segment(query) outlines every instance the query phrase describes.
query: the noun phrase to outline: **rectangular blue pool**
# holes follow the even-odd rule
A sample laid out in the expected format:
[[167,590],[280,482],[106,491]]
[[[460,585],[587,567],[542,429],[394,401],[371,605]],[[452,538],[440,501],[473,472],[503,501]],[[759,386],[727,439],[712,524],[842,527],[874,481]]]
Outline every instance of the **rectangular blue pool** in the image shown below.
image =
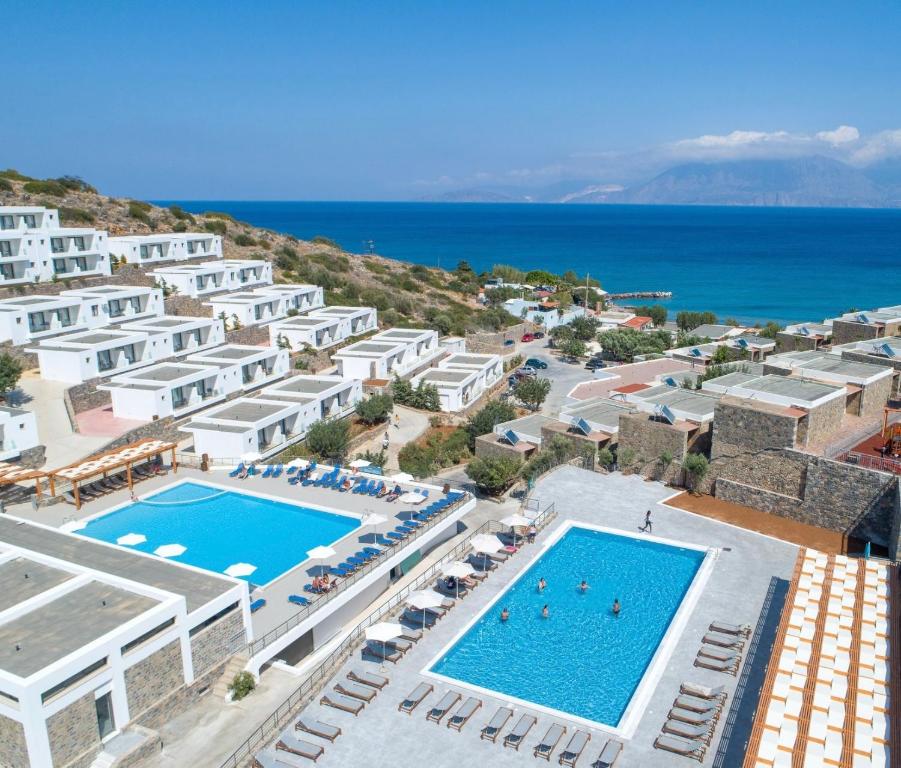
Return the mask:
[[[539,557],[425,670],[460,683],[617,729],[648,668],[703,563],[706,552],[573,525]],[[613,614],[612,606],[616,598],[622,606],[618,616]],[[509,610],[509,619],[503,623],[499,617],[503,607]],[[548,584],[540,594],[536,585],[542,577]],[[583,578],[590,586],[585,593],[578,588]],[[546,619],[541,614],[546,604],[550,613]]]
[[219,573],[240,562],[255,566],[255,570],[245,578],[256,586],[266,584],[306,559],[306,552],[320,545],[331,545],[360,526],[359,519],[205,484],[187,481],[167,488],[142,500],[129,504],[89,521],[79,534],[111,543],[130,533],[146,537],[146,541],[128,547],[151,553],[161,546],[177,544],[186,548],[184,553],[168,558]]

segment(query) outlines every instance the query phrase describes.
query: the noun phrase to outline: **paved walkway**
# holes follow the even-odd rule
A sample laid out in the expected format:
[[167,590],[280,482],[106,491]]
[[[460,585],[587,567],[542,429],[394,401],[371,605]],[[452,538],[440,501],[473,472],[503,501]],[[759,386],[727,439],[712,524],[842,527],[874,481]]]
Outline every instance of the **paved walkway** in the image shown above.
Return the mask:
[[80,434],[73,431],[63,400],[63,394],[70,385],[61,382],[47,381],[38,378],[37,372],[28,371],[20,379],[19,385],[22,395],[18,400],[22,407],[34,412],[36,416],[40,443],[46,446],[46,467],[57,468],[74,462],[91,454],[110,441],[108,436],[89,436]]
[[[404,445],[417,439],[428,429],[431,415],[426,413],[401,406],[395,406],[395,410],[391,417],[390,427],[386,425],[385,430],[377,432],[375,436],[355,451],[361,454],[367,450],[377,453],[382,449],[384,434],[387,430],[389,437],[388,458],[384,470],[388,473],[400,471],[397,458],[400,450]],[[395,415],[399,415],[399,421],[395,421]]]
[[119,436],[128,431],[147,423],[141,420],[127,419],[114,416],[112,405],[106,405],[84,411],[76,415],[76,419],[80,436],[113,438]]

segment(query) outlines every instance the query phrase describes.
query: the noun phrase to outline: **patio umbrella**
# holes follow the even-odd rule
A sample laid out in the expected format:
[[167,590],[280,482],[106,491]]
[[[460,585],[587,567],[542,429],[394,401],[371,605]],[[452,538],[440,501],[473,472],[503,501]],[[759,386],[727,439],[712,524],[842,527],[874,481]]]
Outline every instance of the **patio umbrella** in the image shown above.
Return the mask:
[[442,575],[449,577],[453,577],[455,580],[456,597],[459,598],[459,580],[468,576],[473,573],[473,568],[467,563],[460,561],[453,561],[442,567]]
[[390,477],[390,479],[396,482],[410,482],[414,479],[412,475],[404,472],[400,472]]
[[241,577],[250,575],[258,568],[251,564],[241,562],[229,566],[224,572],[227,575],[234,577]]
[[66,532],[74,532],[82,530],[88,526],[84,521],[78,520],[73,521],[67,522],[60,526],[60,530]]
[[355,459],[348,464],[352,468],[361,468],[366,466],[370,466],[371,462],[363,459]]
[[406,601],[413,608],[422,611],[423,617],[423,629],[425,629],[426,621],[426,609],[442,606],[442,598],[436,593],[432,591],[422,590],[412,592],[407,596]]
[[161,557],[167,557],[178,556],[182,554],[186,551],[186,547],[179,544],[166,544],[168,545],[163,545],[154,550],[155,554]]
[[383,657],[385,654],[387,642],[399,636],[403,633],[403,628],[399,623],[385,622],[379,622],[365,629],[365,639],[383,643]]
[[[376,513],[369,513],[361,519],[361,527],[370,527],[374,528],[386,522],[387,517]],[[373,531],[374,535],[374,544],[375,542],[375,531]]]
[[416,504],[422,503],[426,497],[422,494],[415,491],[412,491],[405,493],[399,497],[399,501],[403,503]]
[[518,513],[514,513],[502,519],[500,523],[511,527],[513,535],[514,547],[516,544],[516,533],[515,528],[517,527],[528,526],[532,524],[532,520]]
[[116,541],[119,545],[131,546],[146,542],[146,536],[135,533],[128,533],[128,534],[118,537]]
[[[308,558],[316,560],[324,560],[332,557],[336,555],[336,551],[331,547],[322,545],[324,546],[318,546],[306,552],[308,557]],[[320,574],[327,569],[325,566],[320,566]]]
[[241,459],[244,462],[251,463],[260,461],[262,459],[262,455],[258,452],[252,452],[254,451],[242,454]]
[[483,555],[483,563],[487,565],[488,555],[504,549],[504,545],[496,535],[480,534],[473,537],[471,544],[473,551]]

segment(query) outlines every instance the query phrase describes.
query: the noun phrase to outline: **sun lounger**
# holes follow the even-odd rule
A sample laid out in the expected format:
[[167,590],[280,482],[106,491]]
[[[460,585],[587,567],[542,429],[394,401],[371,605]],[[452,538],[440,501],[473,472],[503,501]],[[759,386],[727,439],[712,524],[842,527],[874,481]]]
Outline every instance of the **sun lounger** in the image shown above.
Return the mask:
[[121,487],[106,478],[99,481],[102,486],[108,490],[113,491],[117,490]]
[[729,648],[742,648],[744,645],[744,640],[738,637],[723,635],[711,632],[709,632],[703,637],[703,642],[709,644]]
[[506,747],[511,747],[518,750],[528,733],[537,721],[535,717],[524,713],[517,722],[513,729],[506,735],[503,744]]
[[398,637],[388,641],[386,644],[389,649],[393,648],[405,654],[407,651],[411,650],[413,646],[411,642]]
[[533,753],[534,756],[543,758],[548,761],[560,740],[566,732],[566,728],[554,722],[548,729],[544,736],[534,748]]
[[716,646],[712,646],[702,645],[698,652],[698,655],[722,662],[735,662],[740,659],[740,655],[739,651],[721,648]]
[[254,758],[253,763],[254,768],[284,768],[287,766],[290,768],[305,768],[310,764],[307,760],[290,752],[283,750],[273,749],[258,752]]
[[730,660],[719,660],[700,655],[694,660],[694,666],[713,671],[736,675],[740,662],[740,657]]
[[304,717],[300,717],[295,723],[295,730],[299,731],[303,731],[324,739],[334,742],[337,737],[341,735],[342,731],[339,727],[316,720]]
[[347,682],[340,682],[335,686],[335,690],[339,693],[362,701],[369,702],[377,695],[377,691],[370,687],[349,681]]
[[251,602],[250,609],[251,613],[255,612],[265,606],[267,602],[265,598],[260,598]]
[[321,705],[329,706],[356,715],[366,706],[362,701],[338,693],[330,692],[322,696],[320,700]]
[[414,626],[430,628],[433,626],[440,616],[427,610],[412,609],[408,607],[404,611],[402,615],[402,620]]
[[700,713],[685,709],[675,707],[669,711],[669,718],[678,720],[697,725],[711,725],[715,724],[719,717],[719,711],[714,710],[704,713]]
[[232,478],[236,477],[243,471],[245,466],[243,462],[241,462],[227,475]]
[[695,740],[688,740],[675,736],[661,734],[657,738],[654,743],[655,748],[660,749],[691,758],[702,761],[706,747],[705,743]]
[[275,468],[272,474],[272,478],[276,478],[280,477],[283,472],[284,468],[282,464],[278,464]]
[[749,624],[738,625],[721,622],[712,622],[709,626],[709,631],[718,632],[723,634],[747,637],[746,636],[750,635],[751,627]]
[[369,490],[368,494],[371,498],[377,496],[380,491],[384,488],[384,481],[379,481],[377,482],[373,481]]
[[566,746],[559,756],[559,764],[567,766],[575,766],[578,760],[591,738],[590,734],[584,731],[578,730],[574,732]]
[[368,656],[378,661],[388,661],[396,664],[400,659],[402,655],[399,651],[389,647],[383,648],[379,645],[365,645],[362,650],[362,654],[364,658]]
[[308,599],[296,594],[293,594],[288,596],[288,601],[293,604],[303,607],[309,606],[310,602]]
[[358,671],[354,670],[347,674],[348,679],[380,690],[384,688],[389,682],[388,678],[366,671]]
[[708,700],[724,700],[727,694],[725,686],[721,686],[711,687],[688,682],[683,682],[680,688],[680,693]]
[[434,587],[440,594],[452,597],[464,597],[467,593],[467,588],[463,586],[452,588],[447,587],[442,578],[439,580]]
[[267,465],[261,474],[261,478],[267,478],[271,477],[273,471],[273,467],[271,465]]
[[283,750],[309,759],[315,762],[325,752],[323,747],[297,738],[292,735],[286,733],[281,736],[276,744],[276,752]]
[[461,694],[455,691],[449,691],[427,712],[427,720],[439,724],[447,713],[461,698]]
[[455,729],[459,732],[478,709],[482,706],[482,701],[474,697],[468,697],[453,715],[449,719],[447,723],[447,727]]
[[479,571],[492,571],[497,568],[497,564],[491,558],[483,557],[480,555],[470,555],[467,562]]
[[689,724],[678,720],[672,719],[665,722],[663,728],[664,732],[684,738],[700,740],[707,743],[711,734],[711,730],[710,726]]
[[423,636],[423,630],[404,627],[402,633],[399,637],[405,640],[416,642],[420,640]]
[[412,692],[401,701],[398,707],[398,711],[404,712],[410,715],[418,706],[434,689],[431,684],[424,683],[420,683]]
[[697,698],[693,696],[685,695],[679,695],[673,703],[673,707],[677,707],[701,713],[703,713],[720,709],[720,703]]
[[480,738],[489,740],[494,743],[497,739],[500,732],[512,715],[512,709],[505,707],[500,707],[487,725],[482,728]]
[[596,760],[591,764],[591,768],[612,768],[615,764],[623,748],[623,744],[613,739],[609,739]]

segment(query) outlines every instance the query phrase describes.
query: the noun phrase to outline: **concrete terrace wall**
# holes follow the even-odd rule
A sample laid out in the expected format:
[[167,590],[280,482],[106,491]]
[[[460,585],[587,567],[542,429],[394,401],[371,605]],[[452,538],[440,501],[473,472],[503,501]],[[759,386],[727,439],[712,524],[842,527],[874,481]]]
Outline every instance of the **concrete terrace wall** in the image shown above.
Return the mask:
[[29,764],[23,724],[0,714],[0,767],[5,768],[13,768],[17,766],[25,766]]
[[124,673],[129,712],[133,720],[171,692],[185,684],[179,640],[175,640],[136,664],[126,669]]
[[859,415],[864,418],[869,418],[881,416],[884,408],[895,387],[894,376],[889,376],[862,388]]
[[94,693],[91,691],[47,719],[47,729],[54,768],[78,768],[89,765],[100,748],[101,744],[98,727]]
[[215,667],[225,662],[238,644],[234,639],[240,634],[244,634],[243,618],[240,610],[236,609],[229,614],[191,638],[191,650],[192,662],[195,676],[199,677]]

